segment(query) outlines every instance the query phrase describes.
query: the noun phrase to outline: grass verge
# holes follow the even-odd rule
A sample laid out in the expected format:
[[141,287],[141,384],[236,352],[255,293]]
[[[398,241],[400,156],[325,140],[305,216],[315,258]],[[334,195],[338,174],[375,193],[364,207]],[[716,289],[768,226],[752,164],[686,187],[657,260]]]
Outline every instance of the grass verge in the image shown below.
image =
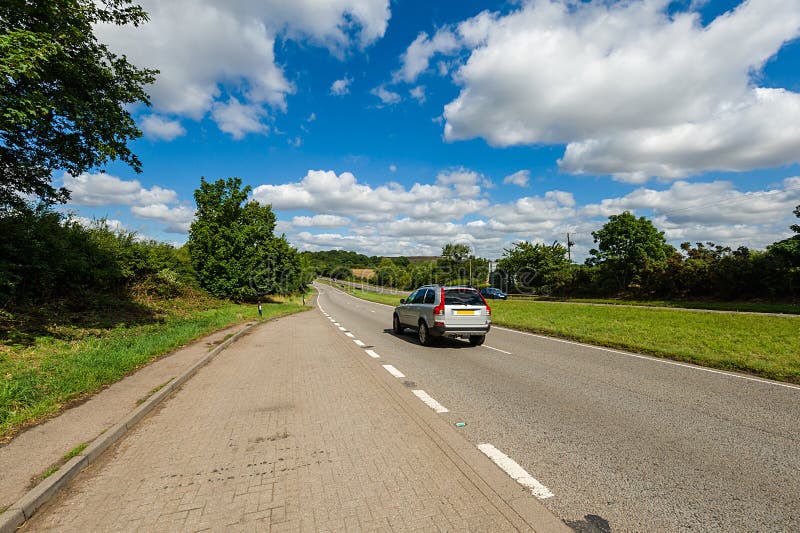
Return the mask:
[[[56,332],[41,331],[24,344],[0,343],[0,443],[8,441],[21,430],[54,415],[66,406],[87,398],[105,386],[118,380],[162,355],[216,330],[245,321],[259,320],[255,305],[243,305],[205,299],[182,302],[179,306],[174,303],[158,310],[157,319],[132,325],[119,322],[110,328],[72,327],[65,333],[64,325],[59,325]],[[264,305],[262,321],[306,310],[298,298],[280,299]]]
[[[800,317],[728,313],[701,313],[678,309],[588,305],[576,303],[572,305],[554,305],[550,303],[525,301],[491,301],[494,324],[514,329],[564,338],[586,343],[638,352],[719,369],[739,371],[800,385]],[[399,304],[399,296],[372,293],[355,289],[347,292],[363,299],[391,305]]]

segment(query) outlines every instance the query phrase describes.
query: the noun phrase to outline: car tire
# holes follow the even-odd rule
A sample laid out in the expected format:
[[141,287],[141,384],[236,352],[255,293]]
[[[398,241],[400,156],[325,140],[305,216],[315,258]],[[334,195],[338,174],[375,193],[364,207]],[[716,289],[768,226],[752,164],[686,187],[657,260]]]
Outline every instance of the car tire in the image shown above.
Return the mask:
[[469,342],[471,346],[479,346],[483,344],[485,340],[485,335],[471,335],[469,338]]
[[403,333],[405,328],[400,324],[399,318],[397,314],[393,314],[393,332],[397,335],[399,335]]
[[424,321],[420,320],[419,324],[418,333],[418,338],[421,345],[426,346],[430,346],[432,343],[432,338],[429,331],[428,327]]

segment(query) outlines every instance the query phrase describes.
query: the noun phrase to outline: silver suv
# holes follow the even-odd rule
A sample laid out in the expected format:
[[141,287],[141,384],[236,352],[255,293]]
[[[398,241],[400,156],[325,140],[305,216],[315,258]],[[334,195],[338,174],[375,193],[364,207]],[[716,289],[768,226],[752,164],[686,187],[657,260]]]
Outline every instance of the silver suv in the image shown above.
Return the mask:
[[479,292],[471,287],[455,286],[426,285],[416,290],[406,299],[401,299],[401,305],[395,308],[393,316],[393,331],[397,334],[401,334],[407,326],[417,330],[420,343],[425,346],[429,346],[437,336],[468,338],[471,345],[476,346],[483,344],[486,334],[490,331],[491,309]]

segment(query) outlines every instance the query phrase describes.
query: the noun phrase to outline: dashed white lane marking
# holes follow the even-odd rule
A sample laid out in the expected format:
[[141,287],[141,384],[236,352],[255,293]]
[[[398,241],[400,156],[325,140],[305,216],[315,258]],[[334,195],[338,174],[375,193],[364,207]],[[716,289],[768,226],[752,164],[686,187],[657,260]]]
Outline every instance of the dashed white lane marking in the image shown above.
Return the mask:
[[353,333],[349,332],[345,332],[345,335],[351,338],[353,338],[356,336]]
[[[728,377],[791,389],[800,390],[800,386],[761,379],[733,373],[717,370],[702,367],[633,353],[562,339],[520,331],[493,325],[493,329],[539,338],[550,341],[573,345],[640,359],[655,363],[671,365],[710,373]],[[335,289],[333,290],[360,301],[367,301],[358,298],[345,292]],[[389,305],[376,302],[369,302],[377,305],[388,307],[394,307]]]
[[336,322],[334,322],[334,325],[338,327],[342,326],[341,325],[340,323]]
[[529,488],[534,496],[540,499],[546,499],[555,495],[552,492],[533,477],[518,464],[491,444],[485,443],[477,447],[511,477],[519,483],[527,488]]
[[384,365],[382,365],[387,371],[395,377],[399,378],[403,378],[406,377],[406,376],[393,366],[388,364]]
[[366,345],[366,344],[360,340],[356,339],[355,338],[354,343],[357,345],[361,347],[367,346]]
[[347,329],[341,326],[338,326],[338,327],[341,331],[346,332],[347,330]]
[[412,392],[427,405],[432,408],[435,412],[440,413],[446,413],[450,411],[438,402],[427,394],[424,390],[413,390]]
[[366,350],[366,353],[371,357],[375,359],[380,358],[380,357],[375,351],[371,350]]
[[506,354],[511,355],[512,353],[507,351],[496,348],[491,346],[485,345],[484,346],[484,347],[492,350]]

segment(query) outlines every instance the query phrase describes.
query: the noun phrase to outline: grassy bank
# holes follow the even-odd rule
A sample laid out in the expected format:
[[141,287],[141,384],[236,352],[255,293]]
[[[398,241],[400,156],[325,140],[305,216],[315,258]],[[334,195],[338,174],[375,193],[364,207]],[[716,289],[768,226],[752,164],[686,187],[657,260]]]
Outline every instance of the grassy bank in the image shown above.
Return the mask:
[[[721,369],[741,371],[768,378],[800,384],[800,317],[728,313],[704,313],[677,309],[587,305],[583,304],[563,305],[542,302],[520,301],[491,301],[494,324],[520,330],[565,338],[596,345],[618,348]],[[391,305],[399,304],[399,297],[356,290],[348,292],[365,299]]]
[[[110,324],[107,316],[77,316],[31,327],[31,323],[44,317],[3,314],[0,342],[0,442],[6,441],[21,429],[47,418],[72,402],[79,401],[158,357],[211,332],[238,323],[259,319],[255,305],[241,305],[215,300],[195,294],[166,302],[149,302],[138,306],[136,313],[119,317]],[[305,309],[296,298],[263,304],[263,320],[290,314]]]

